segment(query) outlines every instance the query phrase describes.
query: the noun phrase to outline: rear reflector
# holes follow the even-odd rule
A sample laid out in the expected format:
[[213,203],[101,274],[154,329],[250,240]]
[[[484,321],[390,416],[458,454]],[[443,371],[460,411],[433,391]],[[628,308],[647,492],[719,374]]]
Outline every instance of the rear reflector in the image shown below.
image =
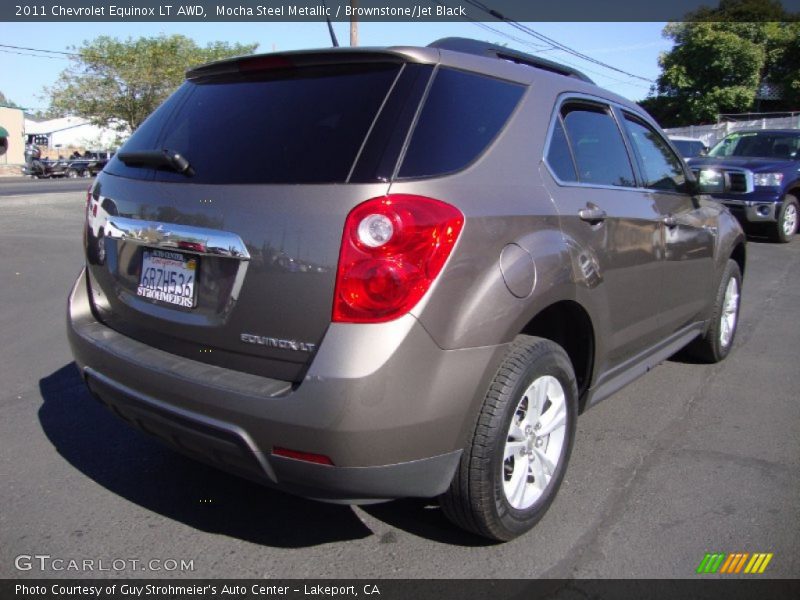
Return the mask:
[[305,452],[278,447],[274,447],[272,451],[272,455],[280,456],[317,464],[333,466],[332,460],[328,457],[323,455]]

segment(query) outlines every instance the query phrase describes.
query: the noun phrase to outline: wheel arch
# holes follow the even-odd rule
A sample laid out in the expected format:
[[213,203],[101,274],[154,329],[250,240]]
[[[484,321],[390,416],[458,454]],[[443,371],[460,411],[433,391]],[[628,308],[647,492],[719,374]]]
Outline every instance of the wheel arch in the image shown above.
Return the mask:
[[742,278],[744,278],[746,265],[746,245],[744,241],[739,241],[733,248],[730,254],[730,258],[736,262],[739,267]]
[[551,304],[536,313],[525,325],[519,333],[548,339],[561,346],[567,354],[573,366],[578,386],[580,411],[584,409],[586,394],[590,386],[594,369],[595,353],[595,331],[589,313],[575,300],[562,300]]

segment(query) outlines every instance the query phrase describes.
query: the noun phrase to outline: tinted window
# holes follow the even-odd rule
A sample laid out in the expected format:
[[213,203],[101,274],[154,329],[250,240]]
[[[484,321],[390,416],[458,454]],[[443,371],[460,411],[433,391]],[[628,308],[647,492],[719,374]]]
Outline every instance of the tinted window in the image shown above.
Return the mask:
[[675,140],[671,140],[673,145],[681,154],[685,158],[697,157],[702,155],[706,149],[705,145],[701,141],[681,140]]
[[417,177],[437,175],[462,169],[479,156],[501,130],[524,92],[524,86],[450,69],[440,69],[436,75],[416,126],[407,152],[399,173],[400,177]]
[[115,158],[107,170],[112,173],[133,177],[196,183],[316,183],[345,181],[367,133],[399,70],[400,65],[347,65],[253,73],[188,81],[135,132],[122,151],[168,148],[177,151],[189,160],[196,174],[189,179],[172,171],[127,167]]
[[584,104],[573,104],[562,107],[562,115],[567,134],[573,151],[578,171],[579,182],[594,184],[632,187],[635,181],[622,136],[613,118],[606,107]]
[[578,181],[575,167],[563,127],[560,119],[557,119],[554,127],[547,154],[547,162],[559,180],[566,182]]
[[665,141],[651,128],[627,115],[625,116],[625,124],[640,166],[644,180],[642,183],[643,187],[661,190],[678,191],[685,182],[685,177],[680,159],[673,152]]
[[393,176],[409,130],[414,119],[434,68],[430,65],[406,64],[397,80],[387,101],[375,122],[350,178],[350,182],[389,181]]
[[800,157],[800,134],[785,132],[752,132],[734,133],[721,140],[708,154],[717,157],[734,156],[777,158],[795,159]]

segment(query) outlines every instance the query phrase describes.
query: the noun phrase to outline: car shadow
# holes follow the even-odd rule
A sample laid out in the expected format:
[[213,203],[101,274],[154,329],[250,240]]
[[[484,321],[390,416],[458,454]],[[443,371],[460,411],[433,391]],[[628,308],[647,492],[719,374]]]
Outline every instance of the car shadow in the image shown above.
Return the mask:
[[746,237],[748,243],[755,243],[769,245],[777,245],[766,233],[752,232],[747,232]]
[[263,545],[287,548],[297,548],[368,537],[373,533],[358,517],[351,507],[316,502],[278,492],[191,460],[126,425],[92,397],[83,383],[75,363],[71,363],[39,381],[43,403],[38,413],[42,429],[56,449],[71,465],[108,490],[146,509],[205,532],[216,533]]
[[[125,424],[91,396],[83,382],[75,364],[70,363],[39,381],[43,403],[37,414],[43,431],[60,455],[77,470],[113,493],[148,510],[205,532],[221,534],[262,545],[286,548],[300,548],[340,541],[362,539],[374,534],[351,507],[313,501],[282,493],[202,464],[186,457]],[[435,501],[410,499],[363,506],[366,513],[394,528],[438,542],[462,546],[484,546],[492,543],[456,528],[445,518]],[[397,539],[393,531],[388,531],[379,538],[379,543],[391,543]]]
[[[444,544],[468,547],[488,547],[498,543],[468,532],[457,527],[448,521],[435,499],[423,499],[413,498],[360,507],[366,512],[375,518],[397,529]],[[383,535],[380,541],[384,543],[392,543],[394,534],[390,532]]]

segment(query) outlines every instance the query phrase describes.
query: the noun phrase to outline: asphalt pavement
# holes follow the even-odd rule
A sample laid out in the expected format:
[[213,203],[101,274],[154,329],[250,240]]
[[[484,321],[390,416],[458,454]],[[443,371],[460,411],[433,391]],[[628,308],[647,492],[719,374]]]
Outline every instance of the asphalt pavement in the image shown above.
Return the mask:
[[69,192],[80,190],[85,192],[94,179],[84,178],[74,178],[33,179],[26,177],[4,177],[0,179],[0,198],[11,196],[58,193]]
[[[798,347],[800,343],[800,238],[788,245],[749,242],[740,327],[732,354],[724,363],[708,366],[672,359],[582,416],[565,484],[547,515],[533,531],[507,544],[491,544],[453,528],[433,502],[406,500],[359,508],[323,504],[278,493],[191,461],[132,430],[89,397],[72,362],[65,334],[66,296],[82,264],[83,185],[68,193],[57,193],[56,182],[24,182],[52,185],[44,190],[0,181],[0,428],[0,577],[113,577],[426,578],[534,578],[538,577],[691,578],[706,552],[768,552],[774,555],[763,577],[796,578],[800,573],[800,399],[797,389]],[[93,560],[94,571],[71,570],[54,560]],[[19,556],[49,555],[51,559],[30,564]],[[98,565],[121,567],[99,572]]]

